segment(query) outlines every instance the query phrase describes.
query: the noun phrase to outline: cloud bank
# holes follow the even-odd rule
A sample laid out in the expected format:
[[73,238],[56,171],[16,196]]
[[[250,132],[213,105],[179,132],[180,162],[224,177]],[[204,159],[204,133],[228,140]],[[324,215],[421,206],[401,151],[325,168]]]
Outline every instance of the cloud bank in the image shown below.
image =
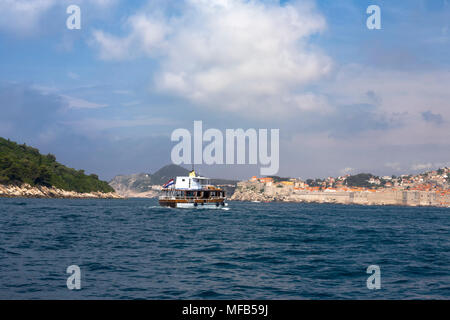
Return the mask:
[[117,36],[97,29],[93,34],[94,42],[98,48],[100,58],[106,60],[125,60],[141,57],[158,58],[159,70],[155,75],[152,87],[161,92],[182,97],[195,104],[213,110],[220,109],[239,113],[247,116],[286,115],[288,111],[326,108],[327,102],[325,98],[307,90],[307,87],[328,74],[332,67],[332,60],[319,49],[311,45],[311,37],[325,30],[326,26],[325,20],[310,2],[283,4],[273,1],[262,2],[237,0],[188,0],[183,3],[183,10],[178,14],[149,10],[142,10],[137,14],[129,17],[124,27],[130,31],[126,36]]

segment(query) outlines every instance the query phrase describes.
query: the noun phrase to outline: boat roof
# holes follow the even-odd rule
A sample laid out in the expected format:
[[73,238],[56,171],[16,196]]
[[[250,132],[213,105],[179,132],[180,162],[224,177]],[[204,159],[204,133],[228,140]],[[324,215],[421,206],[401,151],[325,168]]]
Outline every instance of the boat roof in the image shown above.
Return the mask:
[[176,178],[193,178],[201,180],[210,180],[211,178],[197,176],[193,177],[189,176],[179,176]]

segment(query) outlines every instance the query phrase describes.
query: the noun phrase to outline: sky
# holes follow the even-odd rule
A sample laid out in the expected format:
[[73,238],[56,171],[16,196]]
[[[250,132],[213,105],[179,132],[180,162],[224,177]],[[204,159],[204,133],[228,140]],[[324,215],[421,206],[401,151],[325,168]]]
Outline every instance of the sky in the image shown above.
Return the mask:
[[[119,174],[153,172],[171,162],[171,133],[179,127],[193,131],[193,121],[202,120],[204,128],[231,129],[280,129],[280,176],[310,178],[369,172],[379,175],[415,173],[450,165],[450,0],[343,0],[291,1],[259,0],[151,0],[135,1],[111,0],[0,0],[0,136],[36,147],[43,153],[53,153],[62,164],[96,174],[106,181]],[[202,174],[214,177],[245,179],[259,173],[258,165],[198,165]],[[381,29],[369,30],[366,25],[368,5],[378,5],[381,10]],[[81,8],[81,29],[67,29],[66,22],[69,16],[65,9],[73,3]]]

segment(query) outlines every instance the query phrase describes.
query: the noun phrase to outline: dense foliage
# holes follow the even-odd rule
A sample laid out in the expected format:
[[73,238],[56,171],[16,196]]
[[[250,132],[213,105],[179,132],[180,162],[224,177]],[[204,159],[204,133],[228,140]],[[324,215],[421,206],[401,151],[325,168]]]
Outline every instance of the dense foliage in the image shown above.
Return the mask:
[[292,178],[285,178],[277,176],[268,176],[268,178],[272,178],[275,183],[276,183],[284,181],[288,181]]
[[362,173],[356,175],[350,176],[345,180],[345,184],[348,186],[357,187],[370,187],[374,186],[368,181],[375,176],[371,175],[373,174],[366,173]]
[[39,150],[25,145],[20,145],[14,142],[0,138],[0,184],[19,184],[27,183],[33,186],[51,186],[65,190],[84,193],[97,191],[104,192],[114,192],[113,188],[109,186],[107,182],[99,180],[96,174],[86,175],[82,169],[78,171],[58,163],[54,155],[50,154],[46,155],[41,155]]
[[322,185],[324,181],[321,179],[314,179],[316,180],[311,179],[307,179],[306,182],[308,186],[313,187],[322,187]]

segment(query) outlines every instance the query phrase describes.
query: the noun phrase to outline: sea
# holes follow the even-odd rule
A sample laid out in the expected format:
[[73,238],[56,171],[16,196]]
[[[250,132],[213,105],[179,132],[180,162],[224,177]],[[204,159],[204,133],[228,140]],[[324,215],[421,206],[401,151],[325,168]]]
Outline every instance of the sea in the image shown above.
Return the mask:
[[[0,199],[0,299],[265,299],[286,300],[317,299],[450,299],[450,208],[369,206],[321,204],[231,202],[224,209],[172,209],[159,207],[156,199],[93,200],[41,199]],[[79,266],[79,274],[73,274],[73,270],[69,266]],[[73,287],[75,275],[79,280],[79,289]],[[372,285],[378,280],[379,290]]]

